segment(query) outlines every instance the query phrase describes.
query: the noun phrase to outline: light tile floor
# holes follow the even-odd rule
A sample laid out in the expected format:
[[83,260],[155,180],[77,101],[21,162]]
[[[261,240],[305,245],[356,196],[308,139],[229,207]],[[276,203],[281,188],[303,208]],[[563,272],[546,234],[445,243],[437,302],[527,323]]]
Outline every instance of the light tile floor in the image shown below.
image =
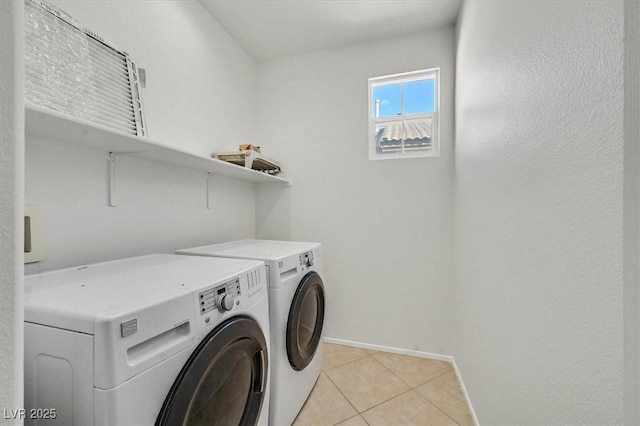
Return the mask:
[[472,426],[473,422],[451,364],[447,362],[326,343],[324,343],[323,367],[319,378],[312,392],[292,426],[368,426],[450,425]]

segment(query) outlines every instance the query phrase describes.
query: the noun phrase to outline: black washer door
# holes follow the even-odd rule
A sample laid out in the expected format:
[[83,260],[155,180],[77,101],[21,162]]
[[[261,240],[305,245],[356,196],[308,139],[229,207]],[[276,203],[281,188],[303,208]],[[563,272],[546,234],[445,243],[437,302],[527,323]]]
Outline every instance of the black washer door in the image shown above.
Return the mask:
[[220,425],[222,426],[257,425],[266,389],[268,369],[268,348],[263,333],[255,320],[241,315],[225,321],[208,334],[191,356],[179,374],[165,400],[155,425],[179,426]]
[[293,299],[288,318],[286,334],[286,348],[290,365],[297,371],[303,370],[312,360],[319,345],[323,326],[325,302],[323,281],[317,273],[313,271],[305,275],[298,286]]

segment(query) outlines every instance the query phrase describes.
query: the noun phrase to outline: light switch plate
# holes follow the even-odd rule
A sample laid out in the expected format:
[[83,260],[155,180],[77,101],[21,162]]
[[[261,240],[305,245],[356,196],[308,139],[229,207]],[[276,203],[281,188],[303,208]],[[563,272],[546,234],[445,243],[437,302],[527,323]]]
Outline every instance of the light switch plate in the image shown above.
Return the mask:
[[24,221],[24,263],[32,263],[44,260],[45,256],[44,220],[44,216],[41,208],[37,206],[25,206]]

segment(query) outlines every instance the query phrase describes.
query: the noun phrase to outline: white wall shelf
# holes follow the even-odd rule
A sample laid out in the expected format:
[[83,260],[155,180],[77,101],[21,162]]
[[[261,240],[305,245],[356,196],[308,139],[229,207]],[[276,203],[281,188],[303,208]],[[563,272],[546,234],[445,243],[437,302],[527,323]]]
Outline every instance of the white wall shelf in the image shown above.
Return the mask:
[[129,155],[206,172],[211,176],[220,175],[261,184],[273,184],[287,186],[292,185],[290,180],[256,171],[212,158],[206,157],[180,150],[152,140],[127,134],[104,126],[66,115],[44,108],[29,105],[26,109],[26,134],[67,143],[91,147],[115,154],[116,157],[122,155]]

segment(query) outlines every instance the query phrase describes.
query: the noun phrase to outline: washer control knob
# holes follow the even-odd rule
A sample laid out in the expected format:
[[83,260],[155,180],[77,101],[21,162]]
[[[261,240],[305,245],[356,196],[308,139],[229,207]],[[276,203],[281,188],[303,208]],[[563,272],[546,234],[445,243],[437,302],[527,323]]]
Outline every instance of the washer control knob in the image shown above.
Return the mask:
[[300,263],[304,266],[309,267],[313,266],[314,262],[313,260],[313,256],[312,252],[306,252],[308,253],[301,254],[300,257]]
[[218,310],[221,312],[229,311],[233,308],[234,304],[234,299],[232,295],[228,294],[223,294],[225,295],[221,295],[218,299]]

